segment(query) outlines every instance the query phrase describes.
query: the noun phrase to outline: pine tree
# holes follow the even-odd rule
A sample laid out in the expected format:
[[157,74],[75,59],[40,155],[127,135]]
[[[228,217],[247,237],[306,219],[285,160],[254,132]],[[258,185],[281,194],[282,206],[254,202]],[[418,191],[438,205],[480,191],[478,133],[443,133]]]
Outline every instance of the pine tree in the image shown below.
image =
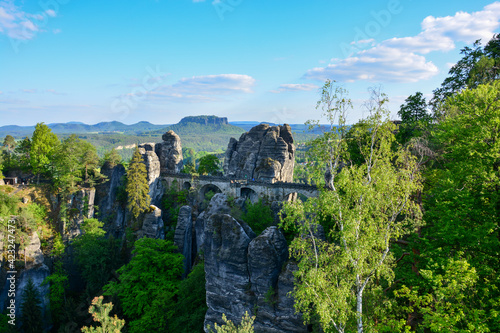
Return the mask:
[[42,312],[41,305],[40,294],[36,287],[31,279],[29,279],[26,288],[22,297],[21,312],[22,310],[21,319],[21,331],[27,333],[38,333],[43,331],[42,326]]
[[134,218],[137,219],[138,216],[148,208],[150,204],[149,189],[147,178],[147,171],[141,155],[136,147],[127,172],[127,177],[128,181],[126,186],[126,190],[128,197],[128,203],[127,208],[131,211]]

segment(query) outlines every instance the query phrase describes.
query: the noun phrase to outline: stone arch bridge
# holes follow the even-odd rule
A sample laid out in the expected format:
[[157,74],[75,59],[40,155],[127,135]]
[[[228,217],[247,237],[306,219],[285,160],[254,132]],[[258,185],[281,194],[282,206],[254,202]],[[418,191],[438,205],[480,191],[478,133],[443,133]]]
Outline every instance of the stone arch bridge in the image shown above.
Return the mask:
[[318,196],[319,192],[316,186],[294,183],[288,183],[282,182],[270,183],[258,181],[254,181],[231,179],[225,177],[207,176],[193,176],[189,174],[171,173],[162,173],[161,178],[171,187],[172,185],[177,186],[179,190],[188,189],[195,189],[201,200],[210,190],[216,193],[220,192],[236,198],[241,197],[247,198],[254,202],[258,201],[259,198],[267,197],[270,201],[283,201],[288,199],[292,194],[297,193],[309,197],[313,197]]

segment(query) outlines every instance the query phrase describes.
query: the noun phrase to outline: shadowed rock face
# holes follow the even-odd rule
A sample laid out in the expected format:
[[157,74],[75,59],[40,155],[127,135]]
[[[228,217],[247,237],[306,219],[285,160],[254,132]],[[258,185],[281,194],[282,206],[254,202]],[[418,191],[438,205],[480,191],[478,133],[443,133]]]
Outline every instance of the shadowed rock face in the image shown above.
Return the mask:
[[162,211],[157,207],[151,204],[152,211],[145,214],[142,228],[137,232],[137,239],[144,237],[160,239],[164,239],[164,224],[161,215]]
[[121,205],[117,199],[118,189],[119,187],[124,185],[124,178],[126,171],[123,165],[119,164],[111,168],[106,162],[101,171],[109,180],[104,183],[97,186],[96,187],[95,203],[99,208],[100,219],[108,218],[112,221],[108,228],[113,231],[113,236],[119,238],[122,236],[125,231],[125,222],[128,214],[128,211]]
[[163,142],[159,143],[155,145],[155,152],[159,159],[161,171],[164,171],[172,173],[176,173],[180,172],[183,164],[183,160],[181,142],[180,137],[171,130],[162,135]]
[[206,293],[208,309],[205,318],[205,328],[208,324],[213,327],[215,323],[222,324],[222,313],[234,322],[239,323],[246,311],[256,316],[254,324],[255,332],[269,332],[278,333],[307,331],[301,316],[296,314],[293,305],[293,300],[288,294],[293,288],[293,271],[297,268],[294,264],[287,262],[288,254],[288,249],[286,241],[280,230],[275,226],[267,228],[258,238],[248,225],[235,219],[226,213],[228,209],[226,197],[222,194],[218,194],[213,197],[209,207],[198,217],[195,232],[203,231],[203,237],[196,236],[200,241],[205,261],[206,285]]
[[229,142],[225,157],[224,168],[225,176],[243,179],[252,179],[269,182],[274,182],[278,181],[289,182],[293,182],[293,174],[295,147],[293,143],[293,138],[290,126],[286,124],[282,126],[270,126],[266,124],[261,124],[254,127],[248,132],[241,135],[239,141],[233,138]]
[[183,277],[186,277],[190,273],[193,258],[196,254],[193,242],[194,234],[193,229],[192,212],[192,208],[189,206],[182,206],[179,211],[178,215],[178,219],[175,231],[174,240],[174,244],[179,248],[179,252],[183,254],[184,258],[183,262],[184,264],[184,268]]
[[161,199],[164,193],[165,189],[159,177],[161,171],[172,173],[177,173],[182,169],[183,162],[181,142],[179,136],[172,131],[169,131],[162,135],[163,142],[157,143],[146,143],[138,145],[139,150],[144,160],[146,167],[149,186],[149,194],[151,198],[151,203],[157,206],[161,204]]
[[237,220],[226,214],[215,214],[208,219],[205,228],[204,254],[205,260],[207,311],[205,318],[205,326],[220,323],[223,312],[232,322],[239,322],[246,311],[252,314],[253,297],[250,292],[250,281],[248,270],[247,249],[251,239]]

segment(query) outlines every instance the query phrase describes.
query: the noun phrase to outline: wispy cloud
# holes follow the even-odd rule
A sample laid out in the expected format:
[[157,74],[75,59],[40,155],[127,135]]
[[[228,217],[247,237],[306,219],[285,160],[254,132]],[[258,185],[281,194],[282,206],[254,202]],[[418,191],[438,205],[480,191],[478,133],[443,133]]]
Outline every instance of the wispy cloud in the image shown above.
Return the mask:
[[[329,65],[309,70],[303,78],[323,81],[327,79],[350,82],[360,80],[383,82],[415,82],[428,79],[440,72],[432,61],[427,61],[424,55],[436,51],[446,52],[455,48],[457,42],[471,43],[478,39],[489,40],[500,25],[500,2],[495,2],[486,6],[481,11],[470,13],[458,12],[453,16],[439,17],[427,16],[421,24],[422,30],[418,35],[409,37],[388,39],[368,49],[360,51],[355,54],[344,59],[332,59]],[[373,42],[371,39],[365,42]]]
[[42,30],[40,28],[45,25],[48,17],[56,17],[57,14],[54,10],[50,9],[33,14],[25,12],[15,5],[13,1],[0,1],[0,33],[16,40],[28,40],[34,38],[37,33]]
[[301,91],[309,91],[320,88],[318,86],[314,84],[283,84],[276,90],[271,90],[272,93],[278,93],[287,92],[294,91],[292,92]]
[[53,89],[46,89],[45,92],[48,93],[56,95],[66,95],[66,93],[60,92]]
[[[183,78],[171,85],[162,85],[153,90],[141,92],[145,95],[141,99],[145,101],[159,102],[166,101],[170,101],[184,103],[195,103],[216,101],[222,96],[245,93],[253,93],[252,88],[255,84],[255,80],[252,76],[237,74],[219,74],[217,75],[196,76],[189,78]],[[119,98],[135,97],[125,95]]]

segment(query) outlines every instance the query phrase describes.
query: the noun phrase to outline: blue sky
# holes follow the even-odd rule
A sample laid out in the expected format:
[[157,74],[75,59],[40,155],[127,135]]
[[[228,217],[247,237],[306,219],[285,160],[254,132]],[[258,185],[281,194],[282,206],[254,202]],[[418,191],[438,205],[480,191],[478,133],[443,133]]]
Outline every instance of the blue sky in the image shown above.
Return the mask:
[[177,123],[183,116],[207,114],[229,117],[229,121],[250,120],[283,123],[302,123],[309,119],[319,119],[320,115],[315,106],[319,96],[318,90],[327,78],[335,80],[349,91],[355,106],[347,121],[354,123],[366,114],[362,106],[368,87],[380,85],[391,101],[389,105],[395,120],[400,105],[408,95],[421,91],[427,96],[442,82],[451,66],[460,58],[459,50],[480,38],[486,41],[500,29],[500,2],[475,0],[433,1],[395,0],[349,1],[315,0],[303,1],[287,0],[127,0],[86,1],[70,0],[10,1],[0,0],[0,126],[9,124],[30,125],[43,121],[47,123],[77,121],[93,124],[103,121],[117,120],[129,124],[141,121],[163,124]]

